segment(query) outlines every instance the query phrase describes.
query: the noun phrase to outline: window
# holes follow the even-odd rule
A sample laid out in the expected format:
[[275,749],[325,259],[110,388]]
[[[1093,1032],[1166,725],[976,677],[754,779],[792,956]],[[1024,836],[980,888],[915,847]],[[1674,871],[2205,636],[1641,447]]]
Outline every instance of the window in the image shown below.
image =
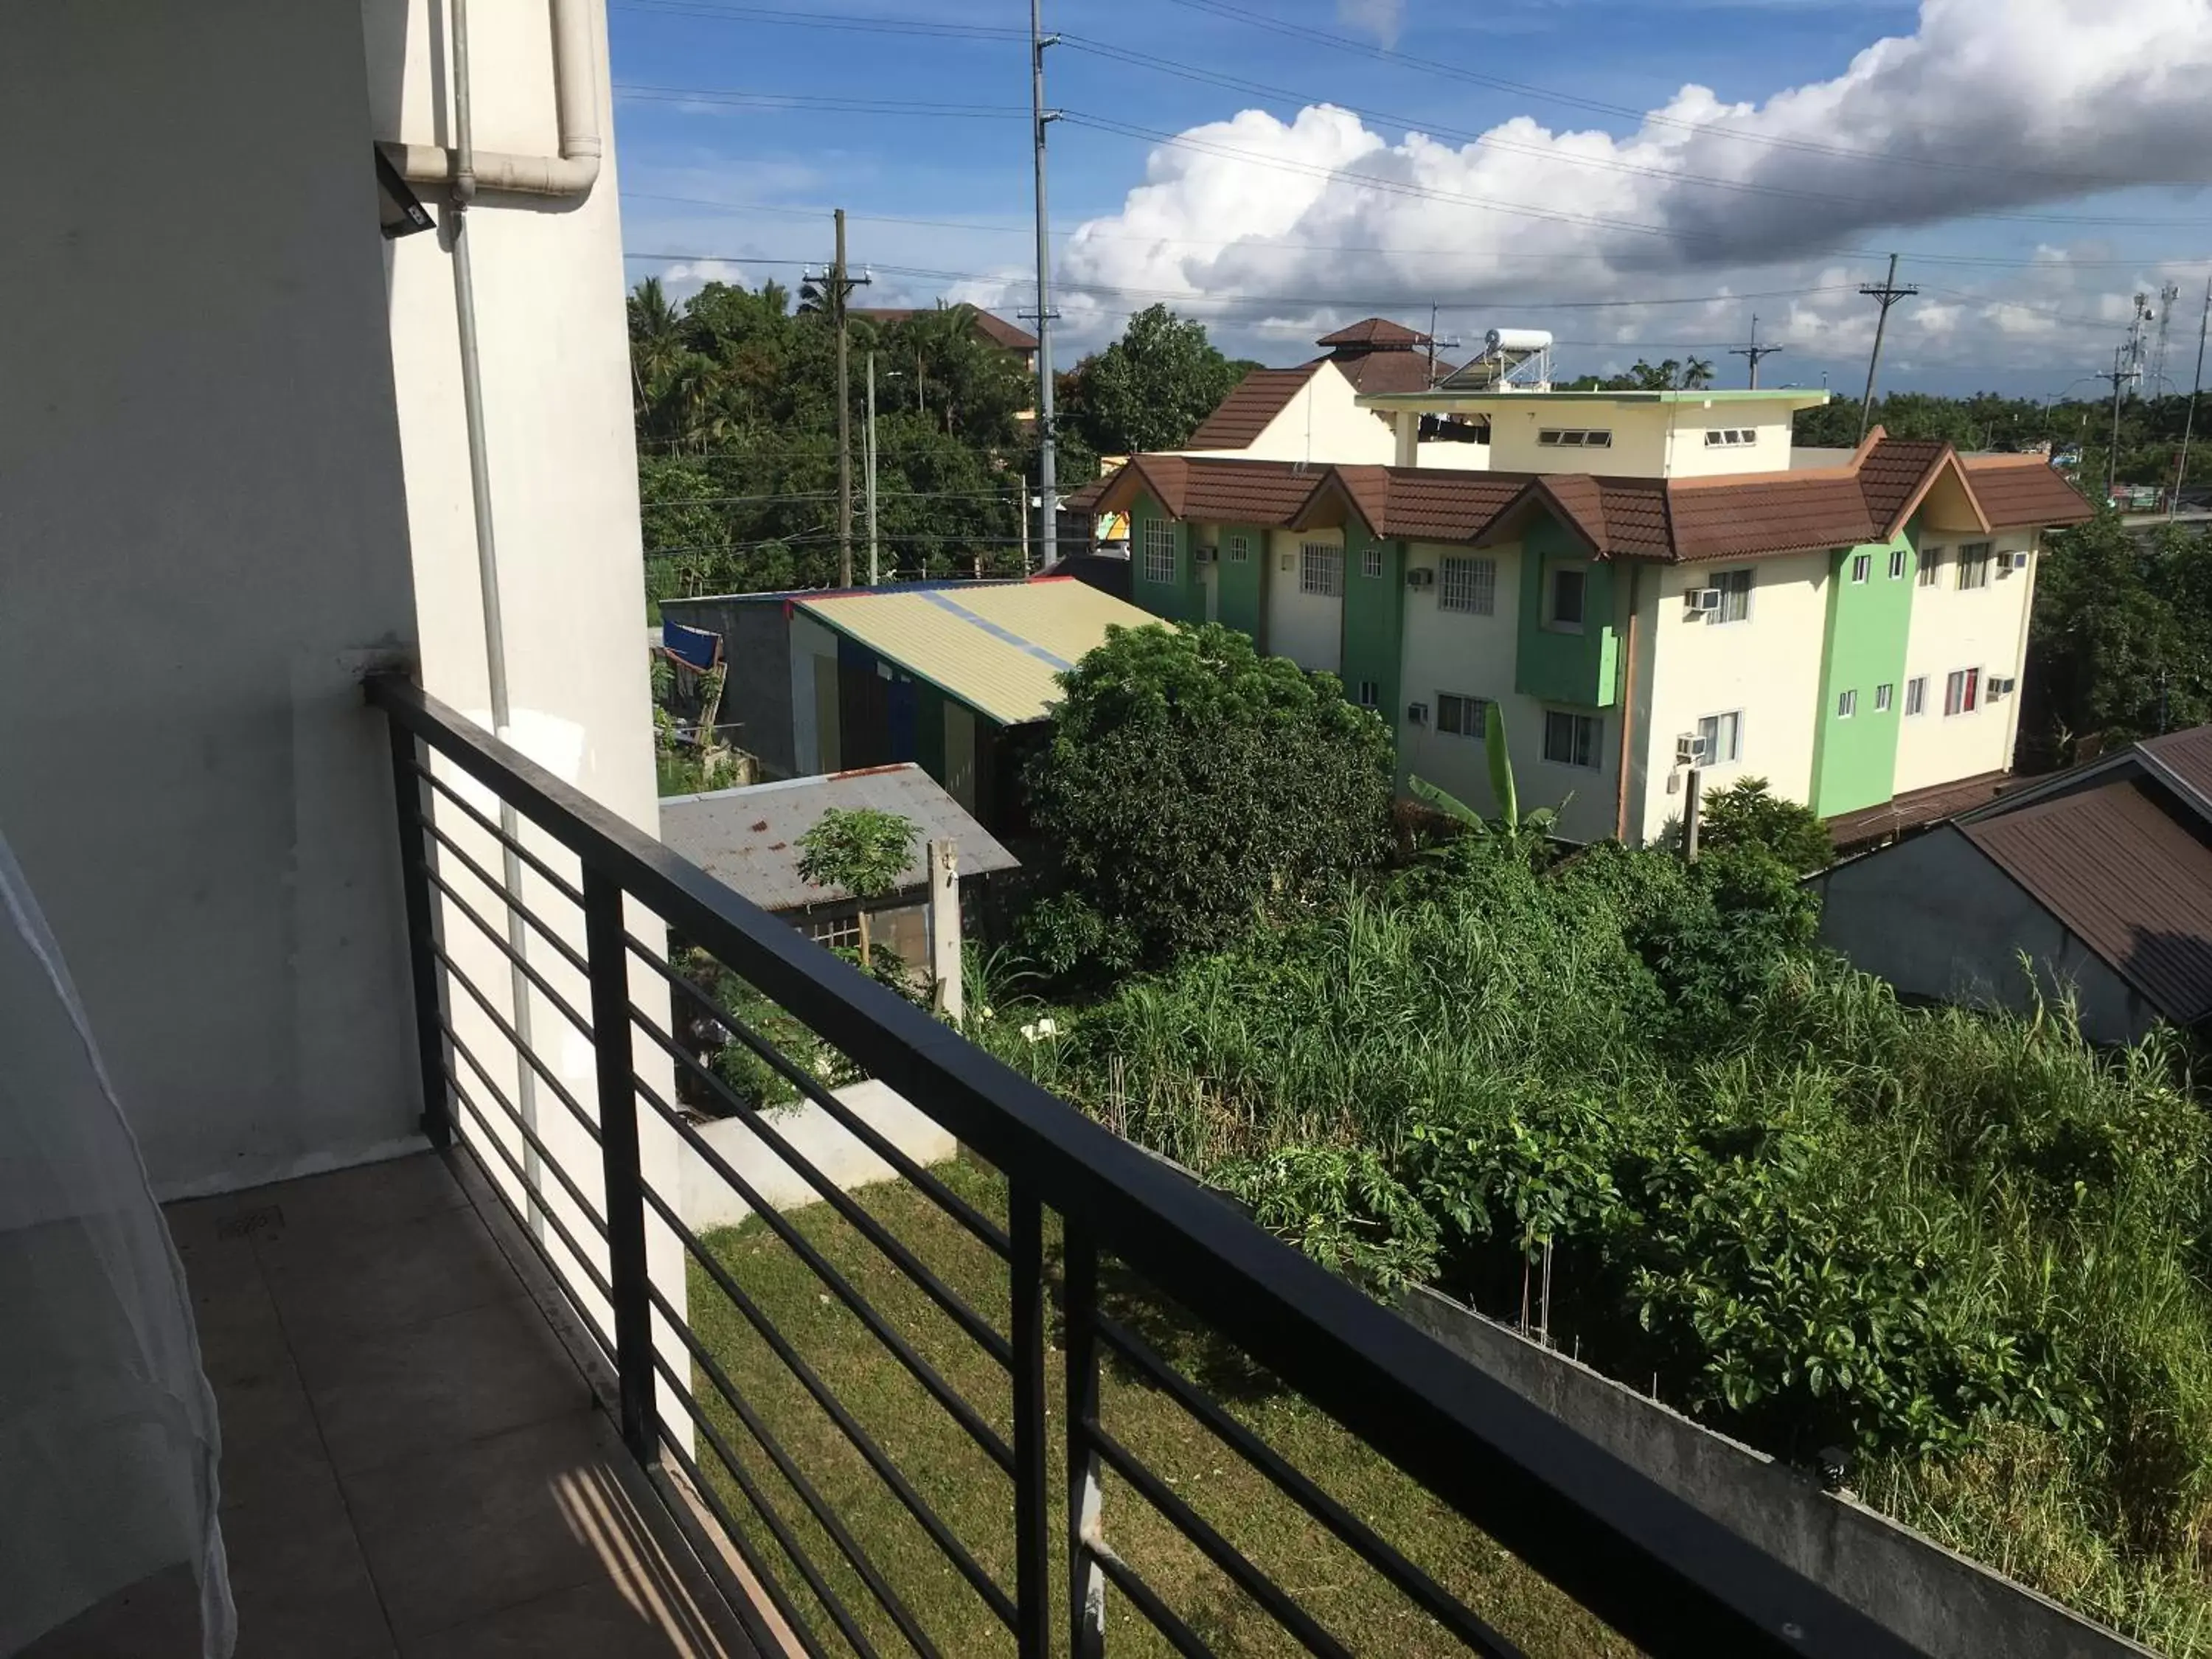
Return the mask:
[[1496,564],[1494,559],[1447,556],[1441,560],[1437,590],[1439,609],[1488,616],[1495,614]]
[[1547,586],[1548,626],[1564,631],[1581,632],[1583,624],[1586,579],[1586,572],[1580,564],[1554,567],[1550,572]]
[[1747,622],[1750,612],[1753,572],[1749,568],[1717,573],[1712,584],[1722,594],[1720,608],[1711,614],[1713,621],[1721,623]]
[[1246,562],[1249,561],[1251,548],[1250,538],[1247,535],[1237,532],[1225,538],[1225,556],[1230,562]]
[[1488,705],[1486,700],[1474,696],[1439,692],[1437,696],[1436,713],[1436,729],[1438,732],[1480,740],[1486,735]]
[[1980,686],[1980,671],[1977,668],[1954,672],[1948,676],[1944,712],[1947,716],[1973,712],[1978,705]]
[[1964,544],[1959,549],[1957,586],[1961,591],[1986,587],[1990,582],[1991,558],[1990,543]]
[[859,916],[855,914],[817,920],[808,925],[809,936],[825,949],[857,948],[859,944]]
[[1920,565],[1917,585],[1923,587],[1935,586],[1938,579],[1938,573],[1944,560],[1945,550],[1940,546],[1931,546],[1923,550]]
[[1742,715],[1741,710],[1704,717],[1698,721],[1697,732],[1702,743],[1705,765],[1735,763],[1741,759]]
[[1176,526],[1171,520],[1148,518],[1144,523],[1142,550],[1144,578],[1146,581],[1159,584],[1173,584],[1176,575]]
[[1890,580],[1901,580],[1905,574],[1907,562],[1907,554],[1905,549],[1893,549],[1890,553],[1888,572]]
[[1601,720],[1596,716],[1547,709],[1545,715],[1543,756],[1547,762],[1592,769],[1600,767]]
[[1380,703],[1380,691],[1378,683],[1372,680],[1363,680],[1358,683],[1356,699],[1361,707],[1370,708],[1378,708]]
[[1875,708],[1876,713],[1888,713],[1893,707],[1894,688],[1893,683],[1881,683],[1875,688]]
[[1383,553],[1379,544],[1370,544],[1363,549],[1361,556],[1361,573],[1364,578],[1380,578],[1383,574]]
[[1343,556],[1341,547],[1325,544],[1307,543],[1301,547],[1300,591],[1304,593],[1341,598],[1343,578]]
[[1857,703],[1857,693],[1855,689],[1842,691],[1838,694],[1837,712],[1838,719],[1849,719],[1856,716]]
[[1908,717],[1920,715],[1924,712],[1928,682],[1925,676],[1911,678],[1906,684],[1905,706],[1905,712]]
[[1756,429],[1744,428],[1714,428],[1705,431],[1704,439],[1705,446],[1710,447],[1743,447],[1753,445],[1757,441]]
[[1611,444],[1610,429],[1543,428],[1538,432],[1538,445],[1549,447],[1609,448]]
[[1862,553],[1853,556],[1850,565],[1850,581],[1855,585],[1865,584],[1870,578],[1872,564],[1871,555]]

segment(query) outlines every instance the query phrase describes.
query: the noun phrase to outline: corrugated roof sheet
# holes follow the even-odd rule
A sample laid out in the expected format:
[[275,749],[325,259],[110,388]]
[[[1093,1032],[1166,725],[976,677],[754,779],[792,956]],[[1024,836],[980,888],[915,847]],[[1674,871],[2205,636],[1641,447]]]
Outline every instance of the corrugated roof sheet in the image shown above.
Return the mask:
[[661,838],[666,845],[754,903],[772,911],[852,897],[842,886],[815,887],[799,874],[799,840],[829,809],[873,809],[902,815],[915,825],[915,857],[901,890],[927,884],[924,849],[928,840],[951,839],[958,845],[958,873],[964,878],[1018,867],[1019,861],[918,765],[906,763],[665,799],[659,803]]
[[1189,450],[1240,449],[1249,446],[1304,387],[1327,359],[1320,359],[1293,368],[1253,370],[1247,374],[1192,435],[1183,447]]
[[2078,524],[2094,518],[2094,507],[2076,489],[2039,456],[1961,456],[1961,465],[1972,489],[1994,529],[2004,530]]
[[2209,801],[2212,799],[2212,724],[2178,731],[2145,740],[2139,745],[2182,784]]
[[1987,805],[2015,781],[2008,771],[1997,770],[1901,793],[1877,805],[1832,817],[1826,820],[1832,839],[1838,848],[1847,848],[1950,818]]
[[1071,577],[1040,577],[1026,582],[946,585],[897,591],[838,593],[799,600],[796,607],[1004,726],[1042,719],[1060,695],[1055,678],[1104,641],[1108,628],[1156,625],[1156,617]]
[[1963,822],[1957,828],[2170,1019],[2187,1025],[2212,1013],[2212,851],[2172,807],[2160,785],[2130,779]]

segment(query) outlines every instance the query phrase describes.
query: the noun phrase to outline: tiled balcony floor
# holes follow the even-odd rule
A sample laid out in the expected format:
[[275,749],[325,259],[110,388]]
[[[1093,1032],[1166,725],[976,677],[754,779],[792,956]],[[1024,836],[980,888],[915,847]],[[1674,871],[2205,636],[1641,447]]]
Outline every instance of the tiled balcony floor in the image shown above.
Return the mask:
[[[720,1606],[525,1284],[441,1158],[428,1154],[170,1207],[169,1221],[193,1291],[204,1357],[222,1414],[223,1525],[239,1616],[239,1659],[738,1659],[751,1653]],[[198,1653],[191,1583],[177,1571],[123,1591],[32,1648],[36,1659],[159,1659]]]

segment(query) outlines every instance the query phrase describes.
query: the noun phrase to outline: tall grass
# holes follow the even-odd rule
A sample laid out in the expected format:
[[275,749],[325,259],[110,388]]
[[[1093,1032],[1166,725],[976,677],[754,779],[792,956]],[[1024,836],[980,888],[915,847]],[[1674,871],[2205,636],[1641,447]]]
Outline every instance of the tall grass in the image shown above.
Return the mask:
[[[1116,1128],[1231,1185],[1266,1182],[1272,1210],[1302,1217],[1298,1237],[1395,1243],[1463,1295],[1512,1314],[1522,1261],[1538,1243],[1558,1250],[1553,1329],[1600,1364],[1778,1455],[1804,1459],[1829,1442],[1854,1448],[1858,1482],[1873,1502],[2088,1613],[2178,1653],[2212,1652],[2205,1548],[2212,1512],[2212,1300],[2203,1279],[2212,1160],[2184,1045],[2167,1035],[2114,1054],[2091,1048],[2063,1005],[2027,1016],[1901,1006],[1886,986],[1805,948],[1809,921],[1794,892],[1749,873],[1604,848],[1549,873],[1479,847],[1297,928],[1268,932],[1054,1016],[1059,1033],[1024,1041],[1012,1009],[975,1023],[976,1035]],[[1298,1188],[1301,1153],[1331,1148],[1379,1161],[1380,1175]]]

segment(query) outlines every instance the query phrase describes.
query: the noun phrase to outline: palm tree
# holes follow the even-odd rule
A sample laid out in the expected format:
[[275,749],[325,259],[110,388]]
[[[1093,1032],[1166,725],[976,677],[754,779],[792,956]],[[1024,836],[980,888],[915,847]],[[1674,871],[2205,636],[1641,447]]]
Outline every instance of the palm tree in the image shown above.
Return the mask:
[[1682,371],[1680,383],[1682,389],[1704,389],[1711,386],[1714,379],[1714,368],[1711,361],[1692,357],[1688,360]]
[[672,373],[684,352],[682,316],[668,300],[659,278],[651,276],[641,281],[628,298],[627,309],[634,377],[641,408],[649,399],[649,388],[659,386]]

